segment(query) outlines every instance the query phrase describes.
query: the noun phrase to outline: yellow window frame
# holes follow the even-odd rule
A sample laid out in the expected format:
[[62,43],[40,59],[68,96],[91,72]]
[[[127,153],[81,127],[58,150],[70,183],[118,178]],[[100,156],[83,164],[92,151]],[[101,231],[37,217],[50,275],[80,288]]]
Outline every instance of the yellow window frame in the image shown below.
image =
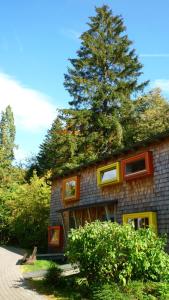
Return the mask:
[[[97,185],[100,186],[105,186],[107,185],[119,183],[121,181],[120,170],[120,162],[116,162],[99,168],[97,170]],[[101,174],[104,171],[114,170],[112,169],[116,169],[116,177],[112,180],[113,179],[106,180],[103,182],[102,183]]]
[[127,214],[123,214],[123,224],[127,224],[129,219],[140,218],[148,218],[149,220],[149,227],[151,227],[156,233],[157,231],[157,213],[155,212],[141,212],[137,213],[133,213]]

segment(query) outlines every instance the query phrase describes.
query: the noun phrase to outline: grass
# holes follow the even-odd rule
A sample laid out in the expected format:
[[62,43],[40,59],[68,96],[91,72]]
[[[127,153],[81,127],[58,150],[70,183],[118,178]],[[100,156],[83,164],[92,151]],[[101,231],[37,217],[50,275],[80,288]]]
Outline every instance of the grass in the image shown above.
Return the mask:
[[52,300],[81,300],[83,299],[78,292],[74,291],[73,288],[69,287],[58,287],[58,288],[45,284],[45,283],[44,279],[32,279],[28,280],[28,282],[29,286],[34,289],[40,294],[47,296],[47,299]]
[[[45,280],[41,278],[35,278],[31,279],[28,279],[27,282],[28,286],[32,289],[35,289],[38,293],[46,296],[50,300],[80,300],[82,299],[79,293],[73,290],[71,286],[70,287],[66,287],[66,289],[63,287],[57,287],[57,288],[51,285],[45,283]],[[55,263],[51,261],[45,260],[36,260],[34,264],[32,265],[22,265],[21,268],[22,273],[33,272],[41,270],[47,270],[51,267],[51,263],[53,266]]]
[[90,299],[97,300],[155,300],[169,300],[169,283],[162,283],[149,282],[145,283],[140,281],[134,281],[125,287],[121,287],[116,284],[99,287],[98,288],[97,292],[93,294],[92,298],[88,297],[83,297],[79,290],[73,284],[71,285],[71,281],[69,278],[65,278],[65,283],[58,287],[50,286],[52,285],[47,285],[43,279],[33,279],[29,281],[29,284],[39,293],[46,296],[48,300],[92,300]]
[[41,270],[45,270],[49,269],[50,265],[51,265],[51,261],[45,260],[36,260],[33,265],[30,265],[26,264],[21,266],[21,271],[24,273],[29,272],[33,272]]
[[80,274],[72,275],[67,277],[63,277],[58,274],[58,268],[56,264],[50,261],[42,260],[37,260],[34,265],[22,265],[22,272],[31,272],[39,270],[48,270],[48,277],[42,278],[31,279],[27,280],[28,286],[32,289],[36,290],[40,294],[47,296],[48,300],[85,300],[89,299],[98,300],[169,300],[169,282],[150,282],[132,281],[124,287],[121,286],[115,283],[103,285],[104,286],[96,286],[96,289],[91,289],[89,294],[89,289],[85,282],[80,278]]

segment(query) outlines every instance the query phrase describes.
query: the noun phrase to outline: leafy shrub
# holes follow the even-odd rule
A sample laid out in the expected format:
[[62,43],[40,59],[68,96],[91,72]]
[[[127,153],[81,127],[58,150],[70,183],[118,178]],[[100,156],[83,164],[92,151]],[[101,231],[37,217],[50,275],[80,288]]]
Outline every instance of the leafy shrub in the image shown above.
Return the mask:
[[54,263],[51,263],[51,264],[45,276],[45,282],[47,285],[56,286],[60,285],[61,277],[62,270]]
[[148,294],[148,292],[158,299],[163,300],[168,300],[169,298],[169,283],[165,282],[159,282],[155,283],[151,282],[148,282],[146,285],[146,290]]
[[105,284],[103,285],[98,287],[98,286],[92,288],[92,300],[124,300],[124,294],[121,292],[120,291],[118,286],[116,285],[118,284],[109,285],[111,284]]
[[67,254],[70,262],[79,264],[81,275],[87,278],[89,284],[93,284],[93,282],[101,284],[112,282],[119,282],[125,285],[130,280],[141,280],[164,281],[169,279],[169,255],[164,251],[165,241],[163,238],[159,238],[151,229],[141,229],[136,231],[129,225],[120,225],[116,223],[95,221],[77,229],[73,229],[69,235],[69,241]]
[[50,187],[46,183],[46,178],[40,178],[34,173],[32,179],[31,177],[30,183],[18,184],[14,182],[11,186],[9,190],[8,200],[6,200],[6,204],[10,211],[10,216],[8,217],[9,229],[9,233],[11,237],[15,237],[19,245],[24,248],[32,248],[37,245],[39,251],[44,251],[47,247],[47,231],[49,211]]
[[132,281],[129,283],[124,287],[119,285],[115,283],[111,284],[106,284],[99,286],[93,286],[92,288],[91,299],[94,300],[168,300],[169,298],[169,283],[153,282],[149,282],[145,283],[140,281]]

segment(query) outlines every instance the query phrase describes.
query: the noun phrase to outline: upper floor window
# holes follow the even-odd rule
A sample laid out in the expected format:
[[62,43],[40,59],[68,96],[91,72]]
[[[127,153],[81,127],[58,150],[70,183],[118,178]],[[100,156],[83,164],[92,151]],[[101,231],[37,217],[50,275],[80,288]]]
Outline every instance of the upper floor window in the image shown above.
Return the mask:
[[122,166],[123,178],[126,180],[128,180],[146,176],[151,175],[153,172],[153,170],[152,153],[149,151],[142,153],[132,157],[122,160]]
[[78,176],[74,176],[63,180],[62,193],[64,202],[65,201],[74,201],[79,200],[80,194],[80,181]]
[[99,186],[103,186],[112,184],[120,182],[120,166],[119,162],[115,162],[115,163],[110,164],[103,167],[98,168],[97,171],[97,183]]

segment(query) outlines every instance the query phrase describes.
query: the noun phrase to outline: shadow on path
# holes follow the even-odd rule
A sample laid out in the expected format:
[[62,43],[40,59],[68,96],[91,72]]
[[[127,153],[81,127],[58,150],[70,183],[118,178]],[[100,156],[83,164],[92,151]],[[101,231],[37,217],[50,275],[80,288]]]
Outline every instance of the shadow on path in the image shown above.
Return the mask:
[[23,288],[28,291],[32,291],[36,292],[35,288],[32,287],[32,285],[30,285],[29,281],[24,279],[18,279],[20,280],[13,281],[12,286],[11,284],[11,288],[20,289],[18,288]]
[[10,252],[12,252],[19,255],[23,255],[26,253],[24,252],[28,252],[26,250],[18,247],[10,246],[0,246]]

